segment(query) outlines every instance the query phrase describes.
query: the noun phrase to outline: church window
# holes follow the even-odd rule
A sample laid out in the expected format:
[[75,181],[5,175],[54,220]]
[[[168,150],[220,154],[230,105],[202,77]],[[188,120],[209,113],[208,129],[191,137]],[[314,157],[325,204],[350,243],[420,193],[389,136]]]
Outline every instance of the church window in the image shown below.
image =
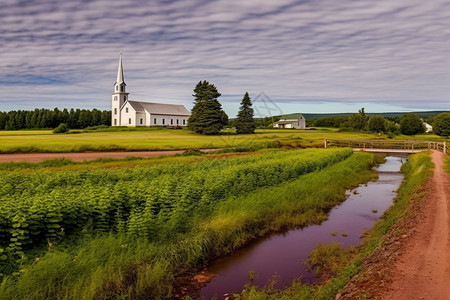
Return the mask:
[[117,101],[117,96],[114,96],[114,101]]
[[154,118],[154,122],[155,126],[157,122],[157,120],[158,119]]
[[171,119],[171,125],[173,125],[173,119]]
[[129,124],[131,124],[131,118],[129,118]]
[[117,125],[117,119],[114,119],[114,125]]
[[126,101],[126,96],[124,96],[124,101]]
[[143,119],[141,117],[140,119],[140,123],[142,126],[143,122]]
[[116,84],[116,91],[118,91],[118,86]]
[[114,108],[114,113],[116,116],[117,112],[117,108]]
[[177,125],[179,125],[179,119],[177,119]]
[[165,119],[162,119],[162,124],[165,125]]
[[130,112],[129,111],[128,107],[126,107],[126,113]]
[[121,85],[120,91],[123,92],[123,86]]
[[183,125],[185,125],[185,120],[183,120]]

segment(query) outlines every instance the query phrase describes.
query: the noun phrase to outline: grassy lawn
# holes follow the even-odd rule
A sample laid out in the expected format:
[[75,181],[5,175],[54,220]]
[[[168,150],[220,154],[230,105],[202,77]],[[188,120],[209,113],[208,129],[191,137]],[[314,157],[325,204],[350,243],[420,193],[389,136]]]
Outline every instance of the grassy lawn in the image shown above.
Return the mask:
[[[97,151],[129,151],[152,150],[167,150],[197,148],[223,148],[227,147],[262,148],[272,145],[275,140],[283,143],[306,146],[322,145],[324,138],[341,139],[371,139],[386,138],[386,136],[372,133],[348,132],[340,132],[336,129],[323,128],[316,130],[285,130],[263,129],[257,130],[255,134],[245,135],[237,135],[231,130],[225,130],[220,136],[207,136],[196,134],[186,129],[180,130],[163,129],[155,130],[122,131],[108,132],[82,132],[71,134],[54,134],[49,130],[0,131],[0,153],[31,152],[74,152]],[[395,139],[443,140],[436,136],[427,134],[414,137],[398,136]]]

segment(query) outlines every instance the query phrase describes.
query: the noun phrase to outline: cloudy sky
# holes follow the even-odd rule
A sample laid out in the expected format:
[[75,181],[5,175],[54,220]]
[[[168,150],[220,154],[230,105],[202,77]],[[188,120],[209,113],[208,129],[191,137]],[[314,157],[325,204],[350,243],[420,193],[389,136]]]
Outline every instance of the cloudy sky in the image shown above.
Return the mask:
[[430,110],[450,110],[450,2],[446,0],[276,0],[195,0],[169,1],[95,0],[91,1],[55,0],[3,0],[0,12],[0,110],[65,107],[109,109],[120,51],[123,51],[125,79],[132,100],[181,104],[192,107],[192,91],[197,81],[205,79],[215,84],[222,95],[220,99],[230,117],[234,116],[244,93],[248,91],[256,106],[268,103],[279,112],[350,112],[364,106],[368,112]]

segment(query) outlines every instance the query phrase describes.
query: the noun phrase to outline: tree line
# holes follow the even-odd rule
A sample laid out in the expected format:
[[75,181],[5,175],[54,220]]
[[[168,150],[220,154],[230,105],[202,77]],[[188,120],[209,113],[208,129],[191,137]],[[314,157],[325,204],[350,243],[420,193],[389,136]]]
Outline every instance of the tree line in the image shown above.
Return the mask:
[[[360,131],[381,132],[393,135],[401,134],[408,135],[413,135],[426,132],[426,128],[422,119],[417,114],[411,113],[407,113],[400,117],[385,117],[377,115],[369,117],[365,114],[364,107],[356,113],[350,116],[332,116],[319,118],[314,121],[313,125],[319,127],[332,127],[339,128],[344,131]],[[448,136],[450,133],[450,113],[442,113],[436,116],[427,118],[427,122],[433,126],[434,133],[441,136]]]
[[36,109],[32,111],[21,110],[5,112],[0,112],[0,130],[6,129],[7,130],[29,129],[40,128],[55,128],[62,123],[67,124],[68,127],[72,129],[80,129],[92,126],[104,125],[109,126],[111,125],[111,111],[94,109],[90,110],[82,109],[66,109],[60,110],[56,108],[52,110],[48,109]]

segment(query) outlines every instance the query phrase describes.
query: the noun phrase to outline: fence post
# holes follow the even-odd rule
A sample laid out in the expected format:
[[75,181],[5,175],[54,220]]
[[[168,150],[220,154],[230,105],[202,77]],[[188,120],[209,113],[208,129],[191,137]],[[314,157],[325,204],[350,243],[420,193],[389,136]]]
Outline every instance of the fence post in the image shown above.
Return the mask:
[[324,142],[324,148],[327,148],[327,140],[325,137]]
[[446,154],[446,143],[444,140],[443,145],[443,153]]

